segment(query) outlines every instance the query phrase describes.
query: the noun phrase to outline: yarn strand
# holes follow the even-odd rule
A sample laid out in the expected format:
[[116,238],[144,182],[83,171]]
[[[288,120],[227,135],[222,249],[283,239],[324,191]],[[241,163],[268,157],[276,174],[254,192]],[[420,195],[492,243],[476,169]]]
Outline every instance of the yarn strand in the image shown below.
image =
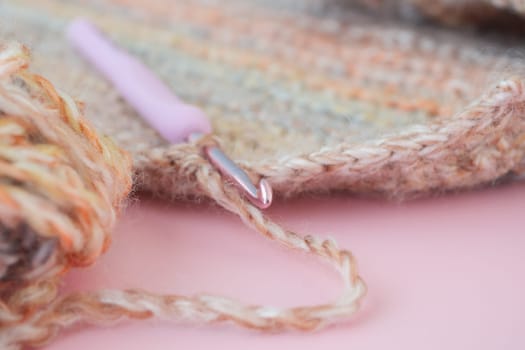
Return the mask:
[[[143,290],[103,290],[92,292],[71,294],[59,299],[48,309],[29,322],[25,334],[32,335],[27,339],[16,339],[19,344],[30,340],[32,345],[37,338],[39,343],[48,341],[59,329],[66,328],[78,323],[101,324],[111,324],[124,318],[135,319],[157,318],[158,319],[201,324],[206,323],[229,322],[241,327],[263,331],[281,331],[289,329],[303,331],[309,331],[321,328],[343,318],[348,318],[358,310],[362,299],[366,292],[366,286],[358,274],[355,259],[349,251],[339,249],[333,240],[322,240],[312,236],[302,237],[295,233],[285,230],[262,214],[260,210],[243,199],[234,188],[224,182],[212,166],[200,164],[196,174],[197,180],[210,197],[219,203],[226,209],[236,214],[248,225],[264,236],[288,248],[315,255],[331,263],[340,273],[343,280],[343,292],[335,301],[320,305],[296,307],[285,309],[281,309],[265,306],[245,305],[236,300],[219,296],[207,295],[197,295],[192,297],[176,295],[159,295]],[[46,337],[35,337],[43,333]]]
[[[11,226],[2,232],[0,244],[11,245],[20,240],[29,242],[8,248],[33,255],[34,266],[15,266],[24,276],[11,276],[14,267],[9,267],[0,278],[0,348],[10,350],[47,343],[62,330],[77,324],[111,324],[122,319],[142,319],[153,318],[192,323],[229,322],[241,327],[263,331],[280,331],[290,329],[304,331],[314,330],[356,313],[367,288],[358,275],[355,260],[349,251],[339,249],[334,241],[299,235],[281,228],[243,198],[200,153],[203,141],[181,146],[193,150],[193,156],[177,164],[204,194],[241,218],[243,222],[264,236],[288,248],[320,257],[333,265],[342,276],[343,292],[339,298],[326,304],[282,309],[256,305],[246,305],[234,299],[210,295],[183,296],[177,295],[160,295],[142,290],[105,290],[59,295],[58,286],[62,274],[71,267],[84,266],[93,263],[108,246],[111,230],[124,195],[129,192],[131,171],[128,156],[106,139],[99,138],[83,118],[79,104],[66,94],[55,89],[46,79],[25,72],[29,62],[29,53],[22,45],[9,45],[0,49],[0,105],[3,118],[0,124],[0,145],[4,143],[12,148],[0,147],[0,171],[12,180],[0,184],[0,213],[5,226],[11,221],[28,227],[10,234]],[[10,265],[15,257],[0,250],[0,262]]]

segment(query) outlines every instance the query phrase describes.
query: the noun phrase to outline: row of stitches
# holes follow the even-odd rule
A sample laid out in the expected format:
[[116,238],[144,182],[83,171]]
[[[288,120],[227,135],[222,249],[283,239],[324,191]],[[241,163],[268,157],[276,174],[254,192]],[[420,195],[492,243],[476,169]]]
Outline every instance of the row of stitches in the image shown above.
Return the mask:
[[[270,81],[266,83],[262,77],[252,78],[245,79],[239,70],[224,72],[224,65],[215,66],[215,70],[207,70],[200,66],[188,73],[183,71],[188,68],[183,59],[177,59],[177,65],[170,65],[164,57],[171,57],[175,52],[167,52],[154,55],[156,48],[146,47],[141,47],[134,42],[130,48],[148,60],[155,66],[165,64],[172,71],[164,71],[164,76],[176,76],[174,87],[196,85],[195,79],[209,87],[202,89],[199,95],[199,89],[184,90],[180,92],[190,98],[195,98],[195,94],[202,96],[208,96],[218,84],[224,84],[225,86],[236,87],[240,85],[242,89],[239,93],[254,91],[264,92],[256,103],[269,100],[282,101],[286,102],[292,100],[299,102],[296,108],[298,117],[307,114],[313,114],[315,119],[316,114],[340,116],[344,113],[346,119],[352,112],[352,106],[341,107],[341,102],[333,98],[328,94],[328,98],[308,98],[298,99],[293,96],[295,91],[296,97],[305,96],[305,91],[298,91],[296,84],[281,89],[275,88],[279,81]],[[238,110],[240,104],[227,95],[221,102],[218,96],[212,93],[212,104],[224,105],[229,110]],[[214,55],[207,52],[204,65],[214,62],[209,57]],[[194,57],[189,57],[189,66],[195,61]],[[249,96],[245,96],[242,101],[250,101]],[[289,112],[288,107],[277,112]],[[260,86],[253,86],[255,82],[261,82]],[[248,112],[259,109],[255,108],[249,108]],[[152,56],[156,57],[157,61],[152,61]],[[230,91],[231,89],[222,89],[219,91]],[[338,108],[329,108],[335,104]],[[268,119],[268,112],[263,119]],[[221,72],[216,79],[212,78]],[[169,36],[170,40],[174,40],[173,36]],[[228,76],[232,82],[228,84]],[[50,33],[51,37],[57,33]],[[208,99],[201,102],[210,102]],[[169,47],[169,42],[164,44]],[[283,114],[277,113],[277,117]],[[267,90],[268,86],[273,88]],[[202,74],[203,70],[207,73]]]
[[[225,45],[240,44],[241,49],[236,57],[244,60],[233,60],[233,64],[244,64],[260,66],[283,67],[284,62],[278,66],[275,62],[284,60],[294,71],[299,63],[302,69],[296,75],[305,74],[311,70],[312,66],[322,71],[328,67],[341,67],[342,61],[347,61],[345,74],[339,76],[332,84],[323,83],[323,73],[316,76],[308,75],[307,82],[308,88],[319,89],[335,88],[341,97],[368,100],[373,103],[383,103],[392,108],[398,108],[409,111],[422,110],[431,115],[449,115],[453,109],[444,106],[442,101],[446,101],[448,106],[461,105],[467,100],[475,95],[467,82],[478,81],[481,67],[471,64],[460,65],[441,59],[437,60],[427,53],[428,57],[418,57],[402,50],[385,54],[379,48],[354,45],[364,41],[355,40],[347,45],[340,46],[333,40],[326,40],[326,36],[300,28],[286,34],[293,26],[278,27],[285,29],[279,33],[269,37],[264,45],[264,28],[272,28],[272,21],[263,19],[261,26],[251,18],[246,21],[228,17],[226,13],[214,12],[214,16],[206,15],[208,8],[191,7],[187,8],[177,5],[177,13],[183,13],[186,21],[198,22],[209,27],[208,33],[219,33],[209,38],[210,42],[220,42],[221,37],[234,37],[236,33],[248,33],[248,36],[223,42]],[[384,89],[382,95],[388,95],[373,102],[374,96],[378,96],[377,91],[367,92],[362,90],[363,86],[377,86],[379,90]],[[257,50],[258,43],[248,49],[241,47],[248,42],[250,37],[258,37],[251,42],[263,43]],[[230,58],[234,57],[231,46],[223,49]],[[461,61],[469,58],[469,55],[461,55],[456,58]],[[210,51],[200,53],[210,59]],[[320,58],[314,54],[320,52],[325,53]],[[208,42],[204,42],[200,49],[205,49]],[[250,60],[249,53],[256,51],[254,56]],[[218,30],[210,30],[222,27],[230,29]],[[420,95],[421,99],[414,99],[413,95]],[[398,39],[400,43],[411,39]],[[262,55],[270,52],[269,58]],[[423,40],[426,44],[428,52],[428,40]],[[402,33],[401,37],[407,37],[406,33]],[[295,41],[290,44],[289,37]],[[341,57],[334,61],[332,57]],[[193,45],[199,40],[193,40]],[[470,75],[468,70],[474,70]]]
[[[214,43],[220,43],[227,46],[240,48],[243,52],[248,51],[269,56],[267,62],[257,62],[258,65],[284,61],[294,66],[300,65],[303,70],[317,69],[327,75],[357,81],[359,85],[387,85],[391,95],[398,89],[410,92],[433,94],[436,100],[444,99],[453,103],[463,103],[479,92],[465,82],[474,81],[486,71],[486,62],[472,62],[471,57],[479,57],[479,50],[475,54],[467,50],[458,50],[455,56],[453,49],[447,60],[432,54],[429,49],[438,45],[425,38],[418,41],[401,30],[397,37],[398,47],[393,47],[386,53],[384,48],[365,44],[369,38],[360,28],[355,28],[357,34],[363,34],[365,38],[358,39],[358,35],[352,35],[352,41],[344,44],[333,38],[303,28],[299,30],[290,25],[284,26],[275,25],[275,21],[247,18],[231,18],[223,13],[217,13],[212,17],[199,13],[207,10],[191,8],[180,12],[178,8],[169,18],[180,20],[180,13],[184,14],[185,19],[201,25],[205,30],[206,39]],[[413,51],[407,51],[407,42],[412,42]],[[393,98],[393,108],[398,99]],[[202,39],[202,30],[198,39]],[[437,114],[434,110],[428,114]],[[345,32],[352,32],[352,27]],[[420,41],[421,48],[416,47]],[[419,49],[420,55],[415,54]],[[384,31],[380,33],[383,37]]]

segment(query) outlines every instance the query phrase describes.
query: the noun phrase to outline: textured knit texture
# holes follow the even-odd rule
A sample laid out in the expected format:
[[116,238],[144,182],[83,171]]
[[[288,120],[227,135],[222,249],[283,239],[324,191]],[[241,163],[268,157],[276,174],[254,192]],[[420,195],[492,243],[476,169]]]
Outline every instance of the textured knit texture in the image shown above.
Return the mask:
[[[331,264],[340,273],[343,283],[342,294],[332,302],[310,306],[300,306],[286,309],[244,304],[236,300],[210,295],[181,296],[177,295],[160,295],[144,290],[106,290],[59,295],[58,286],[63,273],[71,268],[92,264],[108,246],[115,218],[122,200],[131,189],[131,160],[127,153],[118,148],[109,139],[99,137],[82,116],[82,105],[63,92],[56,90],[50,82],[27,71],[29,62],[28,49],[16,43],[0,46],[0,298],[0,349],[12,350],[48,342],[62,329],[80,323],[103,324],[125,318],[156,318],[198,323],[230,322],[243,327],[264,331],[297,330],[313,330],[350,316],[358,310],[360,302],[367,289],[357,272],[356,264],[350,252],[339,249],[333,240],[323,240],[310,236],[303,237],[282,228],[265,217],[260,210],[248,203],[237,191],[226,184],[216,170],[196,153],[189,162],[193,164],[192,179],[206,195],[228,210],[236,214],[247,224],[266,237],[288,248],[319,257]],[[203,137],[198,142],[209,142]],[[195,149],[204,145],[194,144]]]
[[166,196],[185,197],[204,194],[192,177],[193,170],[198,164],[189,162],[199,150],[189,145],[169,146],[134,114],[107,82],[79,58],[65,42],[63,31],[70,18],[81,16],[91,18],[119,44],[138,56],[164,79],[182,98],[203,108],[211,118],[218,137],[226,151],[253,175],[266,177],[278,195],[290,196],[306,191],[341,189],[396,197],[476,186],[493,181],[511,172],[518,172],[523,158],[523,60],[518,53],[524,43],[501,34],[476,35],[476,30],[449,31],[425,24],[417,28],[412,22],[402,23],[395,19],[359,14],[353,6],[401,12],[409,6],[419,20],[440,10],[447,18],[465,8],[488,8],[500,15],[511,13],[521,20],[523,1],[479,1],[400,1],[384,3],[380,1],[256,0],[251,1],[201,0],[175,2],[163,0],[66,1],[50,0],[5,0],[0,6],[3,37],[16,38],[32,47],[35,53],[35,68],[88,105],[86,115],[101,129],[133,154],[138,187]]
[[0,45],[0,277],[0,349],[18,348],[19,341],[30,338],[33,342],[48,338],[56,326],[52,316],[61,314],[49,306],[56,300],[59,278],[70,268],[92,264],[109,245],[110,234],[123,200],[131,189],[131,160],[128,154],[119,149],[108,138],[99,138],[82,116],[82,106],[65,94],[57,90],[46,80],[25,70],[29,63],[28,50],[19,44]]
[[[471,187],[490,183],[506,175],[525,173],[525,72],[519,52],[523,44],[515,35],[523,29],[524,1],[439,1],[199,0],[179,1],[157,0],[70,1],[48,0],[4,0],[0,3],[1,43],[14,39],[29,44],[35,55],[33,70],[45,75],[58,86],[26,71],[29,61],[27,50],[17,44],[0,45],[0,348],[15,349],[48,341],[61,329],[79,323],[105,323],[123,318],[163,318],[205,323],[227,321],[245,327],[268,331],[289,329],[312,330],[353,315],[366,291],[350,252],[339,249],[333,241],[298,235],[273,223],[228,184],[201,154],[202,143],[168,145],[120,99],[109,84],[77,56],[64,40],[64,29],[70,19],[80,15],[92,19],[116,41],[156,71],[183,99],[204,109],[212,120],[219,143],[255,180],[264,175],[281,197],[309,191],[343,190],[396,197]],[[259,233],[287,247],[324,258],[340,272],[344,289],[337,299],[322,305],[280,309],[244,304],[234,300],[213,296],[156,295],[143,290],[103,291],[57,296],[58,279],[68,268],[92,264],[107,247],[116,214],[131,185],[131,164],[127,154],[93,131],[86,118],[132,154],[137,188],[171,197],[207,196],[238,216]],[[83,109],[76,97],[86,102],[85,119]]]

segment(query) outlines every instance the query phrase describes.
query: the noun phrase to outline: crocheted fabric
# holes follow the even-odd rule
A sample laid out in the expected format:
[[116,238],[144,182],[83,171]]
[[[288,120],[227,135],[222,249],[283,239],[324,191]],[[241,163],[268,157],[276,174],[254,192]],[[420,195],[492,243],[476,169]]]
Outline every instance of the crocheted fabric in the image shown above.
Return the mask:
[[[80,323],[106,323],[124,318],[162,318],[204,323],[226,321],[261,331],[312,330],[353,315],[367,291],[350,251],[339,249],[334,241],[299,235],[272,222],[228,184],[202,155],[200,143],[168,145],[135,114],[104,79],[83,62],[64,41],[64,28],[73,16],[89,17],[129,51],[138,56],[164,78],[177,94],[207,111],[224,149],[254,177],[265,176],[282,197],[308,191],[340,189],[391,196],[400,196],[476,186],[496,180],[507,174],[525,174],[525,74],[521,57],[508,49],[523,44],[511,37],[523,29],[524,1],[407,1],[229,0],[195,0],[175,2],[166,0],[61,1],[57,0],[3,0],[0,4],[0,342],[0,348],[13,350],[50,341],[61,329]],[[335,266],[343,281],[342,293],[333,302],[282,309],[244,304],[228,298],[206,295],[157,295],[144,290],[99,291],[60,295],[56,292],[62,275],[69,268],[92,264],[108,246],[116,214],[131,185],[129,156],[106,138],[97,136],[86,117],[133,154],[137,186],[142,189],[173,197],[207,196],[238,216],[256,231],[288,248],[315,255]],[[22,45],[1,43],[13,39],[27,43],[34,52],[33,70],[50,78],[59,89],[42,77],[28,72],[28,52]],[[462,29],[460,33],[429,25],[435,22]],[[61,90],[65,90],[86,103],[85,117],[83,105]],[[496,26],[497,33],[488,34],[487,28]],[[398,21],[409,18],[408,25]]]
[[[453,32],[426,24],[425,18],[469,25],[493,23],[511,16],[517,30],[523,27],[524,1],[397,1],[243,0],[183,1],[153,0],[71,1],[47,0],[5,0],[0,4],[1,38],[15,38],[33,48],[35,59],[34,68],[87,104],[86,116],[133,155],[139,188],[176,198],[204,194],[191,175],[203,160],[196,145],[168,145],[129,108],[107,82],[73,52],[64,39],[64,28],[70,19],[77,16],[89,17],[120,45],[139,57],[154,70],[184,99],[204,109],[212,120],[216,135],[227,152],[254,176],[265,176],[278,195],[290,196],[306,191],[343,189],[355,192],[378,193],[393,197],[476,186],[490,182],[510,173],[522,173],[525,148],[524,90],[523,59],[515,54],[524,44],[508,35],[480,33],[472,29]],[[374,9],[374,16],[360,12],[363,7]],[[411,18],[412,22],[402,23],[394,18]]]
[[121,204],[131,188],[131,160],[127,153],[118,148],[107,138],[98,136],[82,115],[83,105],[55,88],[49,81],[28,71],[29,61],[28,49],[19,44],[0,45],[0,304],[0,349],[15,350],[48,342],[62,329],[79,323],[102,324],[125,318],[159,318],[198,323],[230,322],[240,326],[261,331],[298,330],[313,330],[350,316],[357,311],[367,288],[357,272],[355,261],[349,251],[340,249],[333,240],[300,235],[282,228],[264,216],[259,209],[249,204],[239,192],[227,185],[211,164],[205,163],[196,168],[192,175],[206,195],[239,217],[262,235],[286,247],[319,257],[337,269],[342,279],[342,293],[334,301],[321,304],[280,309],[273,307],[244,304],[236,300],[212,295],[183,296],[154,294],[144,290],[105,290],[59,295],[58,288],[62,274],[70,268],[91,265],[108,247],[111,237],[111,230]]

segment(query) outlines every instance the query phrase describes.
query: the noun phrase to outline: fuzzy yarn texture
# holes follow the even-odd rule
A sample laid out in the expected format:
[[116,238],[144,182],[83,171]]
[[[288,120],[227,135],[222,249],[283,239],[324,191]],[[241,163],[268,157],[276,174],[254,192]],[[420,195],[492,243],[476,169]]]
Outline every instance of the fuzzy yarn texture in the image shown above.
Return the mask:
[[82,115],[82,106],[61,91],[57,90],[46,80],[25,70],[29,63],[28,49],[18,44],[0,45],[0,274],[0,349],[15,349],[26,339],[37,341],[48,338],[56,326],[56,316],[68,314],[57,309],[67,304],[55,305],[60,277],[70,268],[92,264],[109,244],[110,234],[123,200],[129,193],[131,186],[131,158],[107,138],[98,137]]
[[58,293],[60,278],[69,268],[92,264],[109,245],[111,230],[122,202],[131,189],[131,158],[107,139],[99,137],[82,116],[82,105],[56,89],[45,78],[26,72],[29,61],[27,49],[18,44],[0,46],[0,222],[0,348],[8,350],[47,343],[62,329],[78,323],[104,324],[124,318],[156,318],[205,323],[230,321],[244,327],[267,331],[290,329],[312,330],[354,314],[367,289],[357,273],[356,264],[350,252],[338,249],[335,242],[309,236],[303,237],[283,229],[265,217],[236,191],[225,184],[216,170],[196,153],[187,171],[205,193],[225,208],[239,215],[241,219],[265,236],[289,248],[318,256],[329,262],[340,272],[343,282],[343,292],[335,301],[321,305],[285,309],[243,304],[235,300],[209,295],[186,296],[158,295],[142,290],[108,290],[62,295]]
[[[122,101],[114,89],[69,47],[63,33],[72,17],[88,17],[122,46],[139,57],[171,86],[183,99],[204,109],[212,121],[218,143],[256,180],[265,176],[279,197],[295,196],[305,192],[340,190],[397,198],[481,186],[525,173],[525,70],[519,33],[525,25],[523,1],[340,0],[113,0],[109,1],[3,0],[0,4],[0,155],[0,223],[0,347],[12,350],[49,341],[60,329],[79,323],[106,323],[123,318],[158,318],[205,322],[228,321],[257,330],[315,329],[355,313],[366,290],[350,252],[339,249],[333,241],[300,236],[277,225],[241,197],[202,156],[200,143],[168,145]],[[338,269],[344,282],[341,296],[335,301],[317,306],[282,309],[245,305],[227,298],[203,295],[194,296],[156,295],[142,290],[104,291],[57,296],[58,279],[67,268],[91,264],[107,248],[114,219],[130,187],[130,160],[127,155],[88,126],[87,119],[132,155],[135,188],[171,198],[210,197],[263,235],[287,247],[322,257]],[[32,69],[44,75],[61,89],[55,89],[47,80],[27,72],[28,53],[21,45],[5,44],[12,39],[25,43],[34,51]],[[85,109],[61,90],[86,102]]]
[[[484,32],[465,19],[466,27],[453,31],[432,25],[438,7],[447,19],[454,14],[474,13],[464,8],[490,8],[496,18],[510,14],[518,20],[517,29],[524,27],[523,1],[413,1],[273,0],[197,0],[174,2],[165,0],[59,1],[4,0],[0,6],[0,36],[26,42],[35,52],[34,68],[87,104],[86,117],[133,155],[137,188],[171,198],[199,197],[207,195],[190,174],[199,166],[198,148],[188,144],[168,145],[123,102],[113,88],[70,48],[64,36],[65,27],[72,18],[81,16],[92,20],[119,44],[144,61],[186,101],[202,108],[211,118],[216,136],[227,153],[253,176],[267,178],[278,197],[295,196],[303,192],[340,190],[398,198],[428,193],[474,187],[490,183],[509,174],[520,174],[523,170],[523,105],[524,61],[520,52],[524,45],[517,37],[505,32]],[[408,12],[413,20],[402,22],[396,14]],[[360,12],[365,7],[374,14]]]

